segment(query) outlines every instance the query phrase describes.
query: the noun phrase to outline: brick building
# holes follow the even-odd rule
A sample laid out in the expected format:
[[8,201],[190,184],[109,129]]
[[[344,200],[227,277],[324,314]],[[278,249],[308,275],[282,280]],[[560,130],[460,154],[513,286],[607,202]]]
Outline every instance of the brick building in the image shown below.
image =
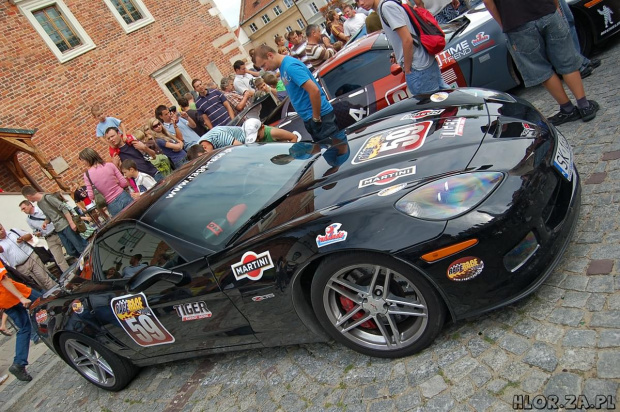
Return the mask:
[[[196,78],[219,83],[221,77],[232,73],[232,63],[239,59],[245,60],[249,57],[211,0],[187,0],[170,3],[151,0],[9,0],[0,3],[0,50],[3,58],[0,64],[1,90],[0,128],[17,129],[38,129],[31,139],[38,150],[45,155],[64,182],[69,182],[81,174],[77,161],[77,152],[86,147],[93,147],[107,159],[107,146],[95,140],[95,122],[90,113],[90,106],[96,102],[102,103],[108,115],[122,119],[128,131],[133,130],[154,114],[154,108],[160,104],[177,104],[175,96],[191,89],[191,79]],[[26,176],[47,190],[58,190],[58,186],[31,156],[20,152],[16,159]],[[0,159],[0,187],[5,191],[19,191],[22,184],[13,164],[7,165],[7,159]],[[11,143],[0,138],[0,145],[8,147]]]

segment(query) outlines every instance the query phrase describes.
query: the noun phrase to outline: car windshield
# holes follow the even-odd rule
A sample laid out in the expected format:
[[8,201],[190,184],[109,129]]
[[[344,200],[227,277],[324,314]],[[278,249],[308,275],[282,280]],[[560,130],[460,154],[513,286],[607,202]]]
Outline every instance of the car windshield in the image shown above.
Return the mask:
[[149,210],[143,220],[147,224],[166,233],[215,251],[220,250],[233,235],[254,215],[262,209],[283,189],[294,183],[307,161],[293,158],[289,153],[290,143],[271,143],[258,146],[237,146],[228,148],[215,155],[207,162],[179,182]]
[[370,84],[384,77],[391,75],[390,68],[390,59],[391,49],[380,49],[373,50],[360,54],[341,64],[322,76],[322,81],[330,97],[333,98],[358,89]]

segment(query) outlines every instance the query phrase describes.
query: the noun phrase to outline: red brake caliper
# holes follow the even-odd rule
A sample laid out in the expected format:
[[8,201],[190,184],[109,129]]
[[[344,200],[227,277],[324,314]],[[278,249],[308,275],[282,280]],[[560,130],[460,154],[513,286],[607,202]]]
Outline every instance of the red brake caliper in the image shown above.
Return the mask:
[[[340,302],[344,310],[348,312],[353,309],[355,305],[353,301],[343,296],[339,296]],[[373,320],[364,321],[360,326],[364,328],[371,329],[376,329],[377,327]],[[353,315],[352,319],[356,320],[362,318],[364,311],[359,311]]]

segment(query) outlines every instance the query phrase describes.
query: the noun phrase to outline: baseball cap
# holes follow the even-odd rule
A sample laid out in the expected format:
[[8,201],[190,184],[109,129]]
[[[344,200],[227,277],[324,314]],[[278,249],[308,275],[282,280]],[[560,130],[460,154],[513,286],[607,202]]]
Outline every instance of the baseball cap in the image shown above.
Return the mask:
[[251,118],[246,120],[243,124],[242,128],[245,135],[245,143],[252,143],[256,142],[258,132],[261,126],[261,121],[255,118]]

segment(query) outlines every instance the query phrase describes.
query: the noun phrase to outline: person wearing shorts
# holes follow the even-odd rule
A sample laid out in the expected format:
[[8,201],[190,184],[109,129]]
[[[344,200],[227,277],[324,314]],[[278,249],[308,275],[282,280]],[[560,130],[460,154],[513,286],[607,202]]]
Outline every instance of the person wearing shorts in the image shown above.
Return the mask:
[[[558,8],[557,0],[484,0],[485,5],[493,17],[499,24],[506,36],[509,50],[522,77],[526,87],[542,84],[560,106],[560,111],[548,119],[552,124],[557,125],[581,119],[585,122],[594,119],[599,108],[598,102],[587,99],[579,70],[584,59],[574,47],[568,25]],[[558,74],[562,77],[576,99],[577,106],[575,107],[566,93]]]

